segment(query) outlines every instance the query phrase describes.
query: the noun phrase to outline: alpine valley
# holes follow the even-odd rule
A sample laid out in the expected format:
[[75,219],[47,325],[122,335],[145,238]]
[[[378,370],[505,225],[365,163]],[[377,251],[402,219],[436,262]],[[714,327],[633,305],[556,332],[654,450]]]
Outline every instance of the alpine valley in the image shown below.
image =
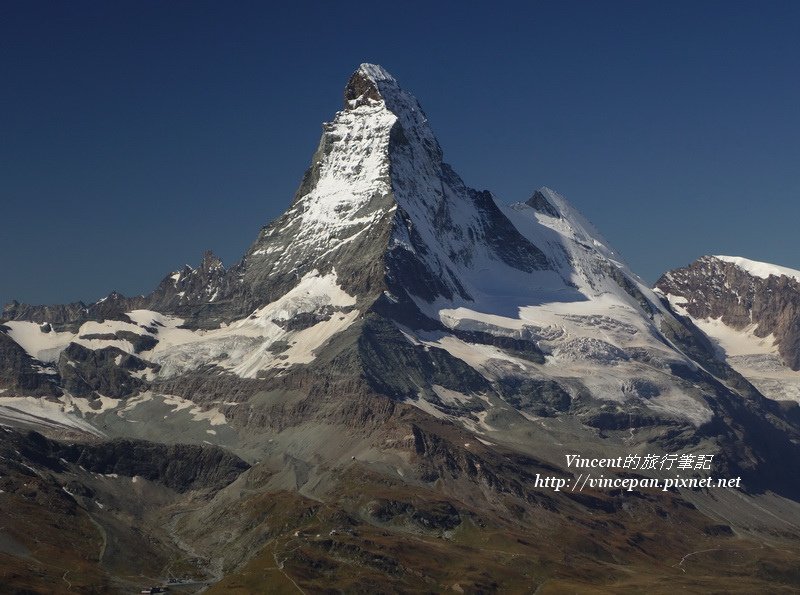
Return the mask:
[[[558,193],[542,187],[523,202],[501,205],[490,192],[468,188],[448,164],[418,101],[381,67],[363,63],[346,84],[343,109],[328,123],[289,210],[263,229],[240,262],[226,269],[214,255],[167,275],[153,293],[132,298],[113,293],[95,303],[46,306],[9,303],[0,319],[0,586],[11,593],[130,592],[170,581],[174,592],[243,593],[387,592],[788,593],[800,590],[800,272],[738,258],[711,255],[663,276],[653,289],[642,282],[585,218]],[[567,468],[566,454],[604,458],[673,453],[714,455],[710,471],[682,470],[683,477],[740,478],[740,488],[551,489],[536,477],[575,479],[586,469]],[[674,477],[674,470],[616,470],[604,475],[637,478]]]

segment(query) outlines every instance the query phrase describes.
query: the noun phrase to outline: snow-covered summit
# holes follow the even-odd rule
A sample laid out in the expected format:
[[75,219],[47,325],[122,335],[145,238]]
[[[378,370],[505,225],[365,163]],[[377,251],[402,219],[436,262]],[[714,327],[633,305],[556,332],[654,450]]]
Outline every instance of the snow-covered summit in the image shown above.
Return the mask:
[[364,63],[353,73],[345,88],[345,109],[354,109],[368,102],[382,102],[387,110],[396,116],[405,133],[410,133],[420,141],[437,159],[441,159],[442,152],[437,140],[430,127],[426,116],[419,102],[414,95],[402,88],[398,82],[389,72],[379,65]]
[[380,86],[385,86],[390,85],[395,87],[399,87],[396,79],[385,69],[380,65],[368,63],[362,63],[356,72],[363,75],[376,84]]
[[772,275],[777,277],[784,276],[800,281],[800,271],[786,267],[763,262],[756,261],[741,257],[720,255],[714,255],[713,258],[734,264],[741,269],[752,275],[765,279]]
[[438,296],[471,296],[464,282],[469,272],[494,260],[526,271],[548,268],[542,253],[521,236],[496,205],[490,194],[469,188],[443,160],[441,148],[417,99],[402,87],[384,68],[366,63],[354,72],[344,89],[345,105],[325,127],[310,168],[288,211],[263,230],[242,264],[243,286],[252,288],[254,294],[275,298],[313,268],[325,273],[335,269],[348,291],[367,300],[399,284],[403,290],[431,302]]
[[588,219],[578,210],[561,194],[543,185],[524,203],[539,212],[538,219],[544,224],[551,228],[556,225],[541,215],[549,215],[566,221],[571,234],[576,240],[590,244],[609,258],[619,259],[615,251],[611,248],[609,243]]

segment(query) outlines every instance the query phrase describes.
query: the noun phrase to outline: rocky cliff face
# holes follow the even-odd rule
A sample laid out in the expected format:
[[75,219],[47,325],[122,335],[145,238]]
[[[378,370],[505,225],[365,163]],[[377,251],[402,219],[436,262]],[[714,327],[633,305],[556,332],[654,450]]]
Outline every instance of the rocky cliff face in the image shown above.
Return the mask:
[[0,325],[0,384],[8,390],[14,390],[37,396],[59,396],[62,392],[58,387],[58,380],[54,375],[46,373],[41,364],[31,356],[16,342],[8,336],[8,327]]
[[659,279],[656,286],[666,297],[676,311],[687,316],[715,341],[721,356],[759,387],[766,395],[778,398],[800,399],[800,289],[800,272],[785,268],[736,257],[716,256],[704,256],[686,267],[668,272]]
[[161,484],[179,492],[204,489],[219,490],[232,482],[250,466],[237,457],[218,448],[205,448],[189,445],[172,445],[132,440],[119,440],[81,444],[66,444],[46,438],[34,431],[25,434],[7,433],[0,442],[0,450],[7,454],[16,449],[19,453],[20,459],[53,472],[63,473],[76,466],[93,473],[111,476],[137,477]]

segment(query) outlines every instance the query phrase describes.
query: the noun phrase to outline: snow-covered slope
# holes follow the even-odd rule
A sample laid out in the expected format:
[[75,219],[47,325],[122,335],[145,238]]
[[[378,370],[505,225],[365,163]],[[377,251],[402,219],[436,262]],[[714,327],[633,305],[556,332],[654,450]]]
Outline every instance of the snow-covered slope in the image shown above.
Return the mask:
[[[417,333],[415,338],[426,345],[442,348],[473,366],[493,382],[504,383],[510,378],[553,382],[563,387],[574,401],[583,395],[622,407],[641,407],[656,413],[687,419],[698,425],[710,419],[711,412],[689,384],[671,374],[671,365],[696,366],[660,332],[664,318],[673,318],[653,292],[628,267],[589,222],[560,195],[544,187],[525,202],[501,208],[520,235],[543,253],[548,269],[528,271],[506,267],[490,257],[459,268],[459,282],[469,297],[439,298],[430,302],[414,298],[421,310],[457,334]],[[544,356],[543,363],[476,342],[483,333],[533,343]]]

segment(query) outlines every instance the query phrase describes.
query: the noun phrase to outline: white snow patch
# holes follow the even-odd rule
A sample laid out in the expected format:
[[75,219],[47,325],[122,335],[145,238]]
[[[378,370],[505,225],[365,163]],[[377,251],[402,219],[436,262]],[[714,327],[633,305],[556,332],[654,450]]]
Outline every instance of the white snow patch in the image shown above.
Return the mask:
[[700,320],[694,319],[694,323],[718,345],[727,357],[743,355],[762,354],[778,354],[778,348],[775,344],[775,337],[771,334],[765,337],[757,337],[754,332],[758,325],[753,324],[741,330],[736,330],[722,322],[721,318]]
[[147,368],[137,371],[129,371],[129,374],[133,377],[141,380],[150,381],[154,380],[157,376],[157,374],[152,368]]
[[737,257],[720,255],[715,255],[714,258],[726,262],[732,263],[741,269],[755,276],[766,279],[770,276],[785,276],[800,281],[800,271],[786,267],[752,260],[741,257]]
[[433,392],[440,398],[443,403],[450,405],[455,405],[468,402],[472,400],[471,397],[460,392],[443,387],[439,385],[432,385]]
[[117,399],[100,395],[94,400],[95,406],[99,400],[100,407],[96,408],[92,407],[88,398],[76,397],[66,393],[58,399],[64,404],[65,410],[70,412],[74,411],[78,411],[84,416],[87,414],[99,414],[118,407],[122,401]]
[[[153,400],[154,396],[152,392],[146,391],[133,397],[127,399],[124,406],[117,412],[117,416],[124,417],[124,414],[131,411],[141,404]],[[134,421],[133,419],[128,421]]]
[[192,401],[171,395],[162,395],[165,404],[174,407],[172,413],[184,410],[188,410],[194,421],[206,421],[212,426],[226,425],[227,421],[224,414],[216,408],[204,410]]
[[441,419],[449,419],[449,416],[431,403],[420,397],[421,398],[407,400],[406,402],[431,415],[436,418]]
[[468,343],[450,335],[431,340],[422,340],[425,345],[434,346],[445,350],[453,356],[463,361],[473,368],[487,376],[492,378],[500,376],[507,372],[509,368],[518,372],[525,372],[533,369],[533,364],[525,360],[512,356],[493,346]]
[[57,332],[53,330],[47,333],[42,332],[39,324],[25,321],[10,321],[3,324],[11,329],[7,334],[17,343],[32,357],[46,363],[53,363],[57,361],[60,354],[76,336],[72,332]]
[[688,304],[686,298],[682,296],[678,296],[671,294],[664,295],[675,312],[682,316],[691,317],[686,308]]
[[44,398],[26,397],[0,397],[0,419],[12,422],[39,425],[50,428],[75,429],[101,436],[105,435],[84,419],[72,413],[72,408],[68,408],[64,403],[50,401]]

